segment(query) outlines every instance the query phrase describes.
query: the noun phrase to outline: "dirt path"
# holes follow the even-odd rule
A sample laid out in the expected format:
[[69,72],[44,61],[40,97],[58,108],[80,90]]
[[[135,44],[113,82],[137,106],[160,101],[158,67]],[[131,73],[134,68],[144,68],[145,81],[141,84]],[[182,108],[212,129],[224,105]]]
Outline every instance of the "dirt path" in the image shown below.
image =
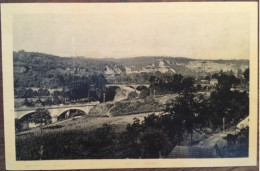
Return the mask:
[[110,112],[115,106],[115,102],[112,107],[107,111],[107,115],[110,117],[112,117],[112,114],[111,116]]
[[200,141],[197,145],[194,145],[194,147],[206,147],[211,148],[209,147],[214,147],[214,145],[220,141],[229,134],[234,134],[237,132],[234,130],[230,130],[223,132],[219,132],[214,134],[208,138],[205,139]]

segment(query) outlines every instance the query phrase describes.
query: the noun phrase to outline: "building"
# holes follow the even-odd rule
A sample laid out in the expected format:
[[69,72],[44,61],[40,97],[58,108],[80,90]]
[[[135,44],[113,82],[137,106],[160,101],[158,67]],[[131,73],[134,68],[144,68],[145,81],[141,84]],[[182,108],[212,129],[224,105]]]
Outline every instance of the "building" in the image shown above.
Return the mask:
[[207,80],[201,80],[200,83],[203,84],[208,84],[211,83]]
[[218,84],[218,80],[216,79],[211,79],[210,82],[211,85],[216,86]]
[[246,127],[249,127],[249,116],[247,117],[243,120],[237,124],[236,129],[236,130],[240,130]]

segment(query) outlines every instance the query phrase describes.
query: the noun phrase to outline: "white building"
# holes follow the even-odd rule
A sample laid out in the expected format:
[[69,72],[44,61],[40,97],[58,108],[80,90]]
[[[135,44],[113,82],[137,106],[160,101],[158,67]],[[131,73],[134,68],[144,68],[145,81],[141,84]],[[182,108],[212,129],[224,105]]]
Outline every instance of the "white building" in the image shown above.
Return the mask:
[[218,84],[218,80],[216,79],[211,79],[210,82],[210,84],[216,86]]
[[249,116],[247,117],[243,120],[237,124],[236,129],[240,130],[246,127],[249,127]]

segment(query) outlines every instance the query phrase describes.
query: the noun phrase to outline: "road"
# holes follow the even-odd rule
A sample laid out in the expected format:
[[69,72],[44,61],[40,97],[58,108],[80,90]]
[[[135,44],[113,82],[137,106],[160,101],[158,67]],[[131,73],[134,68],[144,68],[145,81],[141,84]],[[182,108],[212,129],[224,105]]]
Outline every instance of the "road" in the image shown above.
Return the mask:
[[232,130],[228,130],[224,132],[219,132],[214,134],[208,138],[202,140],[197,144],[192,146],[195,147],[199,147],[210,148],[214,147],[215,144],[223,140],[223,138],[227,136],[229,134],[234,134],[236,133],[235,129],[230,129]]
[[234,129],[231,129],[224,132],[220,132],[213,134],[207,138],[201,139],[199,143],[195,145],[191,146],[187,145],[178,145],[171,151],[167,157],[168,158],[208,158],[217,157],[217,156],[214,150],[215,145],[218,144],[218,146],[222,146],[226,145],[226,140],[222,139],[225,137],[229,134],[234,134],[236,133]]

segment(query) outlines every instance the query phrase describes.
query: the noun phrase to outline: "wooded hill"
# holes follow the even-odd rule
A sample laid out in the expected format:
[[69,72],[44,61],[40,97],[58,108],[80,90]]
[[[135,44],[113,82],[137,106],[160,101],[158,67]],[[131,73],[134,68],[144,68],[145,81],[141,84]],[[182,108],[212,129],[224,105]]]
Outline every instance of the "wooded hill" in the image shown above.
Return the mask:
[[[61,57],[43,53],[19,51],[20,52],[13,52],[14,64],[14,87],[31,87],[54,88],[70,85],[71,81],[89,77],[103,75],[109,83],[145,82],[149,82],[150,75],[167,74],[171,75],[174,74],[181,74],[184,76],[190,76],[197,77],[207,74],[211,74],[221,71],[219,70],[228,71],[232,70],[235,74],[243,72],[249,66],[249,60],[198,60],[181,57],[149,56],[116,59],[114,58],[108,58],[98,59],[82,57]],[[60,84],[59,78],[60,76],[64,77],[67,82]]]

